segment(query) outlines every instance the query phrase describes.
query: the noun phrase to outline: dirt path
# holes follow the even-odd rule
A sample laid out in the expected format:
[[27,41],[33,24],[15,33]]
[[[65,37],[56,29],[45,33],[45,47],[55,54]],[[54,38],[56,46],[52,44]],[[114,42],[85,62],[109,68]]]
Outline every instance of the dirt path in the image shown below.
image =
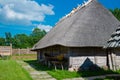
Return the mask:
[[28,71],[33,79],[34,80],[56,80],[56,79],[49,75],[47,72],[43,71],[38,71],[33,68],[32,65],[30,65],[26,63],[23,61],[17,61],[17,63],[21,65],[24,69]]

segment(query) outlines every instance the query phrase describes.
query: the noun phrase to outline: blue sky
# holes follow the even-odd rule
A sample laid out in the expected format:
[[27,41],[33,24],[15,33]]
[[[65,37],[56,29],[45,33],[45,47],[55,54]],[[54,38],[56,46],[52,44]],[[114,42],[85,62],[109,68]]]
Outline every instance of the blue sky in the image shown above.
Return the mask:
[[[4,37],[5,36],[4,33],[7,32],[11,32],[12,34],[12,35],[24,33],[26,34],[30,34],[35,27],[41,28],[42,29],[46,29],[44,30],[49,31],[53,26],[54,28],[55,23],[57,23],[59,19],[69,13],[73,8],[77,7],[78,4],[82,4],[84,2],[82,1],[87,1],[85,0],[0,0],[0,37]],[[120,0],[98,0],[102,5],[109,9],[120,8]]]

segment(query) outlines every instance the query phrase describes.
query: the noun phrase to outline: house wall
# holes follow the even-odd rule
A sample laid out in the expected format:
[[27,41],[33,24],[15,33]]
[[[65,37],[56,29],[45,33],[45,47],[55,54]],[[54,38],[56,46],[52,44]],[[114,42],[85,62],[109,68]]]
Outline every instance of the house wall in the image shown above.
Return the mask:
[[69,62],[69,66],[71,66],[76,69],[77,68],[78,69],[79,68],[84,69],[82,68],[87,69],[94,64],[95,65],[99,67],[103,67],[107,65],[107,59],[105,50],[101,48],[70,48],[69,51],[70,49],[69,54],[70,55]]
[[[56,56],[54,55],[64,54],[64,57],[69,60],[68,65],[71,66],[72,64],[72,67],[77,68],[79,68],[83,66],[83,67],[87,68],[87,66],[90,66],[92,64],[96,64],[98,66],[102,67],[107,65],[107,61],[106,52],[103,48],[86,48],[88,47],[82,48],[77,48],[73,47],[75,48],[71,48],[60,46],[52,46],[54,47],[49,47],[38,51],[38,60],[44,59],[44,52],[45,53],[52,54],[50,55]],[[43,57],[39,57],[42,56],[43,56]]]
[[112,51],[113,55],[113,56],[115,67],[117,70],[120,69],[120,48],[117,48]]

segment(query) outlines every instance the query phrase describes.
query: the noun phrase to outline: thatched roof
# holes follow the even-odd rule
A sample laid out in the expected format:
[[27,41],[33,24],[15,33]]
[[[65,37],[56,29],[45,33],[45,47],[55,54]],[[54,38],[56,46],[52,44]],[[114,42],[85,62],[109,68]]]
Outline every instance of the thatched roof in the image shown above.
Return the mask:
[[117,28],[120,23],[119,22],[112,14],[109,10],[105,9],[102,5],[95,0],[88,0],[90,1],[86,3],[81,6],[77,6],[79,7],[75,9],[69,14],[65,17],[61,19],[53,29],[43,38],[36,44],[34,45],[33,50],[35,50],[39,49],[44,48],[55,45],[59,45],[71,47],[103,47],[109,38],[112,32]]
[[120,24],[114,33],[113,31],[113,34],[112,34],[110,39],[108,40],[107,45],[108,46],[104,46],[108,48],[113,48],[120,47]]

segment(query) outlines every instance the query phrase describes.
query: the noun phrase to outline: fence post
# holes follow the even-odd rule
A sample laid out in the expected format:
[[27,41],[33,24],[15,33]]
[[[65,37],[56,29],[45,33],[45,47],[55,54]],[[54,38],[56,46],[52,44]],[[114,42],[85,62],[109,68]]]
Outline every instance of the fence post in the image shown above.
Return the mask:
[[12,55],[12,42],[10,45],[10,55]]
[[29,54],[29,48],[27,46],[27,54]]
[[18,49],[19,51],[19,56],[20,54],[20,48]]

